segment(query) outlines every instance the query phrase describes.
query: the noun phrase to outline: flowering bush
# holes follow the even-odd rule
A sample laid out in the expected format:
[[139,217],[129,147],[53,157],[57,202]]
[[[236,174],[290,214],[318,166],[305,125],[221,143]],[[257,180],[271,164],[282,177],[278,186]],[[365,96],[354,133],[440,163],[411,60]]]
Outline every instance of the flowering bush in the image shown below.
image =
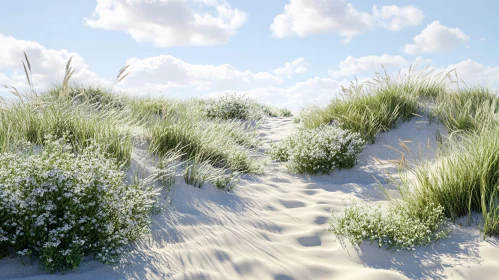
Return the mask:
[[287,162],[290,169],[299,173],[309,173],[314,174],[320,172],[327,173],[336,168],[350,168],[354,166],[357,161],[358,156],[362,151],[365,146],[365,141],[361,139],[359,134],[347,131],[342,129],[337,126],[327,125],[323,125],[313,129],[300,131],[283,140],[280,144],[271,146],[270,155],[273,160]]
[[205,108],[205,112],[207,116],[211,118],[230,119],[236,119],[247,120],[251,118],[253,113],[253,108],[251,100],[243,96],[239,96],[234,94],[235,95],[227,95],[223,97],[216,99],[210,100]]
[[289,117],[293,115],[290,110],[283,108],[277,108],[272,106],[259,103],[256,100],[245,97],[244,95],[228,94],[228,95],[215,99],[210,100],[205,107],[205,114],[210,118],[216,118],[228,120],[228,119],[251,120],[258,120],[264,117]]
[[71,147],[65,144],[65,139],[58,140],[48,139],[42,151],[36,152],[26,146],[19,151],[0,154],[0,256],[8,255],[10,250],[14,250],[20,255],[36,255],[45,269],[51,272],[71,269],[77,267],[84,256],[91,255],[105,263],[112,262],[123,251],[122,246],[128,244],[146,231],[150,222],[149,215],[155,194],[151,187],[144,187],[137,184],[125,185],[123,181],[125,174],[119,168],[115,161],[102,157],[101,151],[92,144],[78,155],[71,152]]
[[381,211],[379,207],[369,207],[366,205],[354,205],[346,209],[344,215],[340,217],[333,215],[329,230],[333,233],[340,237],[346,238],[354,244],[359,244],[366,240],[370,240],[371,243],[377,241],[380,247],[399,249],[415,250],[415,246],[426,245],[443,237],[447,234],[447,231],[441,229],[441,225],[445,222],[444,208],[439,205],[429,204],[416,215],[410,213],[399,205],[390,208],[388,215],[382,215]]

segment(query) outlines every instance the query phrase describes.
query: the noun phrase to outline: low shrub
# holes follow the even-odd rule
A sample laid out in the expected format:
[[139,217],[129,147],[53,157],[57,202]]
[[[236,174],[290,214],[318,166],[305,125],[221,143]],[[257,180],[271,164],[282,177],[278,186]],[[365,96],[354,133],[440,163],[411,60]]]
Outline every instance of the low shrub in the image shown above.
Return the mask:
[[264,116],[273,117],[289,117],[293,116],[291,111],[289,109],[285,108],[278,108],[270,105],[264,104],[256,103],[256,105],[258,108],[259,106],[262,111]]
[[97,146],[89,145],[78,154],[73,153],[71,146],[63,139],[55,140],[49,137],[41,151],[35,152],[32,147],[0,154],[0,256],[7,256],[12,249],[20,255],[33,255],[39,258],[41,264],[49,272],[69,270],[78,266],[84,256],[93,255],[96,259],[105,263],[114,262],[125,246],[147,231],[150,223],[150,213],[155,193],[151,187],[146,187],[136,183],[128,185],[124,184],[125,173],[121,171],[115,161],[104,158],[101,151]]
[[380,248],[415,250],[415,246],[426,246],[443,237],[448,233],[442,226],[445,221],[444,210],[442,206],[438,206],[434,204],[428,204],[416,215],[408,211],[400,205],[393,205],[389,210],[387,215],[383,215],[381,209],[378,207],[367,206],[366,204],[359,205],[355,204],[347,208],[342,216],[338,216],[333,212],[333,218],[330,222],[329,231],[341,238],[345,238],[353,244],[360,245],[363,241],[368,240],[372,243],[377,242]]
[[210,118],[216,118],[228,120],[229,119],[238,119],[243,120],[258,119],[261,117],[255,114],[253,108],[252,103],[250,99],[246,97],[239,95],[227,95],[217,99],[213,99],[208,102],[205,107],[205,114]]
[[259,120],[265,117],[289,117],[293,115],[288,109],[282,108],[277,108],[272,106],[259,103],[255,100],[248,98],[243,95],[231,94],[227,94],[227,95],[214,99],[209,100],[204,107],[205,115],[210,118],[216,118],[226,120],[234,119],[241,120]]
[[308,130],[304,129],[286,138],[277,145],[273,144],[269,152],[272,159],[277,161],[288,162],[288,168],[293,171],[300,173],[305,173],[314,174],[319,172],[328,173],[337,168],[352,168],[356,163],[359,155],[365,147],[365,142],[358,133],[348,131],[332,125],[323,125],[316,128]]

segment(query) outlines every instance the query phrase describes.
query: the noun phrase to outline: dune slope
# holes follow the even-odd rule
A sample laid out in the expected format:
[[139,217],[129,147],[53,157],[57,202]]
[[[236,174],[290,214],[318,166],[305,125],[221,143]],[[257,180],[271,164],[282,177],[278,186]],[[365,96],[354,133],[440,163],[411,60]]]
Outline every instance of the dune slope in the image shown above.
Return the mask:
[[[418,118],[399,125],[397,129],[379,135],[377,143],[368,146],[361,155],[359,162],[354,169],[335,171],[330,174],[310,177],[288,173],[282,164],[268,163],[265,175],[244,177],[240,186],[230,193],[220,191],[208,186],[198,189],[182,183],[176,186],[169,195],[172,199],[171,203],[164,202],[165,211],[154,216],[152,232],[132,248],[119,264],[109,266],[90,260],[83,263],[78,269],[62,274],[51,275],[45,273],[35,265],[23,266],[19,259],[5,259],[0,261],[0,279],[244,279],[457,279],[493,279],[499,275],[499,263],[493,259],[499,254],[496,239],[483,240],[476,227],[452,226],[454,230],[451,235],[430,247],[420,248],[415,252],[394,252],[378,249],[376,245],[364,244],[358,248],[341,242],[326,231],[331,211],[341,211],[354,200],[386,204],[386,199],[379,190],[378,182],[385,182],[386,176],[396,176],[398,171],[395,165],[381,161],[397,160],[401,155],[387,146],[398,147],[399,141],[404,141],[415,152],[425,158],[431,158],[434,153],[429,147],[436,149],[435,131],[443,128]],[[265,142],[264,148],[272,141],[278,141],[291,133],[298,126],[289,118],[274,118],[266,120],[260,129],[260,134]],[[147,162],[136,156],[135,161],[147,168]],[[419,156],[408,156],[408,160],[413,160]],[[388,187],[389,192],[396,194],[393,188]]]

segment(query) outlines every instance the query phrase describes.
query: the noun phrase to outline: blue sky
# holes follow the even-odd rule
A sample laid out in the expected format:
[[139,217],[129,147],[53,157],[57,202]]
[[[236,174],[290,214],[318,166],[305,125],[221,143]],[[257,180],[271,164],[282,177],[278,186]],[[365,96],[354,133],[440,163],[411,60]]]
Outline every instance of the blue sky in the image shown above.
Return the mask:
[[498,31],[499,21],[494,12],[499,10],[499,3],[493,1],[432,1],[288,0],[256,1],[232,0],[91,0],[5,1],[0,12],[0,83],[24,87],[21,68],[22,51],[26,51],[31,59],[36,85],[41,89],[61,79],[64,64],[70,56],[74,56],[75,80],[87,83],[109,83],[120,68],[130,63],[131,76],[119,87],[133,94],[149,94],[179,97],[202,96],[213,96],[229,92],[242,92],[266,102],[288,106],[295,110],[312,103],[322,104],[336,95],[341,85],[346,84],[355,77],[367,77],[380,70],[382,64],[395,71],[417,62],[421,65],[430,65],[440,71],[456,68],[461,78],[470,83],[484,83],[495,87],[499,78]]

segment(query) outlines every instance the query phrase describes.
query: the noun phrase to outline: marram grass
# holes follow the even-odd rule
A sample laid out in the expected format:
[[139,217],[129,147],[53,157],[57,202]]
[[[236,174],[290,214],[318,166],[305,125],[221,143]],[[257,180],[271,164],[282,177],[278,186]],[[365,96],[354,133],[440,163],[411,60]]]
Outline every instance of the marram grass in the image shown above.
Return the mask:
[[388,131],[396,126],[398,122],[408,120],[418,113],[421,99],[436,98],[444,94],[449,88],[448,75],[438,74],[426,70],[420,71],[410,68],[406,74],[399,73],[395,78],[387,74],[377,74],[374,79],[366,82],[352,82],[348,88],[342,88],[342,98],[335,98],[325,108],[312,107],[302,111],[300,118],[306,128],[314,128],[324,124],[336,122],[344,129],[359,133],[363,139],[371,143],[375,142],[377,134]]

